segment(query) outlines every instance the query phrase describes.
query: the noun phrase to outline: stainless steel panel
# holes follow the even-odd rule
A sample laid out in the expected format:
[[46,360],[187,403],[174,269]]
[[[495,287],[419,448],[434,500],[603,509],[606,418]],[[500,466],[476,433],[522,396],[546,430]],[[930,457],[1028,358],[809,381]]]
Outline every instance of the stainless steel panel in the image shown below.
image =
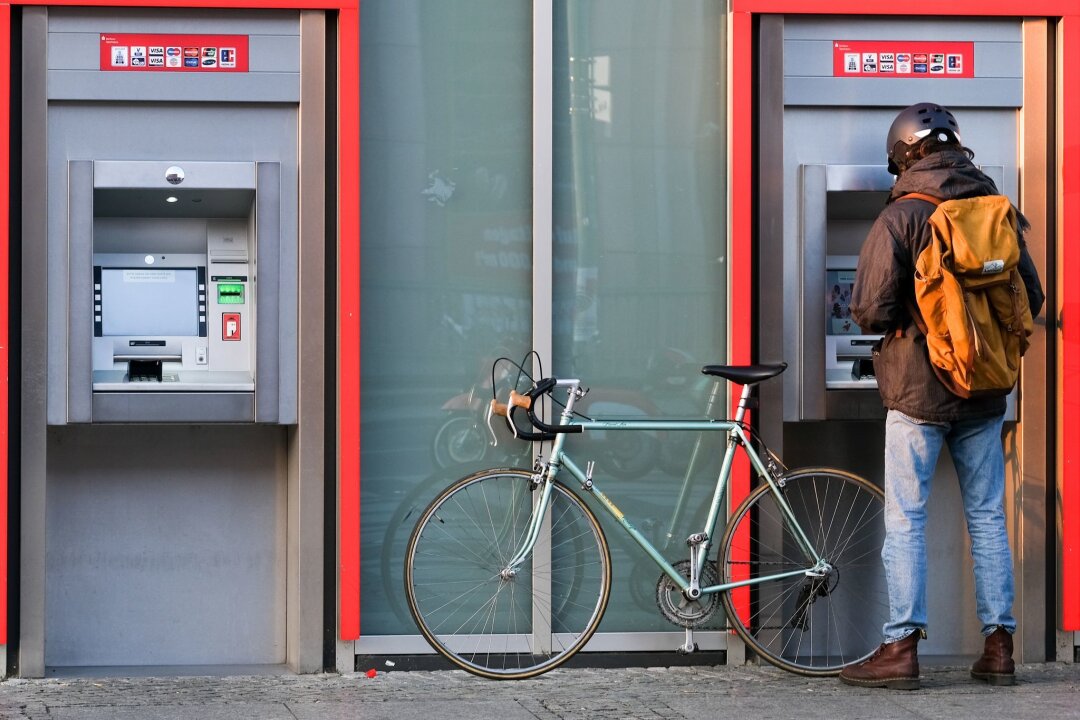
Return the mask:
[[171,8],[124,8],[52,7],[48,17],[48,32],[53,33],[103,32],[124,33],[137,33],[150,32],[148,25],[152,25],[152,32],[188,34],[202,34],[299,35],[299,14],[295,11],[263,10],[230,10],[207,8],[195,10]]
[[49,72],[47,82],[49,100],[70,100],[99,101],[103,99],[119,101],[165,101],[188,102],[194,97],[234,103],[283,102],[297,102],[299,98],[299,76],[291,73],[265,73],[253,74],[230,73],[203,77],[198,72],[169,78],[165,83],[153,73],[105,73],[95,74],[99,79],[89,83],[87,71],[54,70]]
[[[94,162],[93,185],[95,189],[105,188],[139,190],[149,188],[172,189],[256,189],[255,162],[212,162],[188,160],[182,156],[160,160],[131,161],[99,160]],[[166,180],[167,170],[173,166],[180,167],[185,173],[181,183],[174,185]],[[239,216],[247,216],[247,209]]]
[[[257,163],[258,188],[256,199],[256,275],[254,290],[257,299],[256,326],[256,422],[277,422],[279,418],[279,390],[281,358],[282,322],[281,304],[282,272],[280,232],[280,169],[278,163]],[[288,270],[295,275],[295,265]]]
[[955,80],[814,77],[790,77],[785,79],[784,101],[787,106],[837,106],[902,108],[923,101],[928,97],[948,97],[950,107],[985,107],[989,108],[1010,107],[1016,108],[1022,106],[1022,80],[1015,78],[995,78],[971,79],[961,84]]
[[47,45],[47,11],[40,7],[26,7],[22,13],[22,175],[21,236],[17,239],[22,255],[20,363],[21,367],[20,408],[21,414],[19,496],[19,625],[10,629],[17,634],[19,671],[24,677],[42,677],[45,671],[46,484],[47,454],[45,431],[47,416],[49,298],[47,277],[49,269],[47,123],[47,101],[45,95],[45,49]]
[[208,426],[86,425],[52,429],[49,434],[49,488],[45,659],[49,666],[244,664],[279,664],[285,661],[285,514],[284,429],[265,426]]
[[793,249],[799,261],[800,271],[798,277],[787,279],[785,286],[792,282],[801,289],[799,321],[795,329],[798,335],[795,345],[796,370],[799,388],[798,403],[799,410],[797,419],[825,419],[825,383],[824,350],[825,322],[821,299],[825,297],[825,264],[827,253],[827,217],[826,213],[827,169],[822,165],[806,165],[801,168],[801,181],[800,226],[802,230]]
[[785,18],[785,39],[816,40],[924,40],[1021,42],[1021,23],[1015,18],[912,17],[906,16],[883,17],[849,16],[792,15]]
[[63,330],[67,335],[67,362],[63,377],[49,377],[50,399],[66,387],[66,406],[61,420],[58,404],[50,407],[50,424],[62,424],[66,422],[89,422],[91,418],[90,392],[92,357],[93,306],[90,301],[93,296],[93,275],[92,264],[93,242],[93,164],[87,161],[72,161],[68,167],[69,217],[67,244],[68,278],[68,304]]
[[167,392],[97,392],[92,395],[93,423],[249,423],[255,420],[253,393],[247,392],[228,393],[224,392],[201,393]]

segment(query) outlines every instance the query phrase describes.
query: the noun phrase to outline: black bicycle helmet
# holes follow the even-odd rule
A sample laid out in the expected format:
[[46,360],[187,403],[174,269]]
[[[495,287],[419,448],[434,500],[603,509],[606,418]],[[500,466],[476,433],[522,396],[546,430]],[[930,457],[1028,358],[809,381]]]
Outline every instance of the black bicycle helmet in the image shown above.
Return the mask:
[[906,156],[909,148],[933,132],[940,132],[939,139],[943,142],[953,142],[960,145],[959,125],[953,115],[946,107],[933,103],[918,103],[907,108],[897,115],[891,126],[887,137],[886,146],[889,173],[899,175],[899,164],[896,162]]

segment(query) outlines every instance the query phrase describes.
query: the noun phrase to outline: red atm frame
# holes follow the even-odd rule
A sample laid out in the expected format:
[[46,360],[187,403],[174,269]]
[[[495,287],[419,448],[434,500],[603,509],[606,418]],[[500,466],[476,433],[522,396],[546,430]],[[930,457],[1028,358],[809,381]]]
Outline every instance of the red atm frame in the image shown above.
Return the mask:
[[0,53],[0,645],[7,644],[8,548],[8,524],[9,348],[9,248],[10,191],[11,65],[9,56],[12,6],[92,6],[96,7],[272,9],[337,11],[338,15],[338,117],[338,289],[338,447],[339,487],[338,506],[339,547],[338,551],[339,637],[345,641],[359,638],[360,520],[360,347],[360,170],[359,105],[360,83],[359,0],[38,0],[0,0],[0,37],[5,40],[5,50]]
[[[731,362],[742,363],[751,361],[752,324],[750,311],[754,290],[751,272],[753,211],[753,37],[752,22],[754,14],[898,16],[896,3],[879,0],[732,0],[731,26],[730,129],[733,140],[730,147],[731,227]],[[1018,14],[1015,0],[955,0],[942,10],[920,9],[920,15],[930,16],[1059,18],[1058,113],[1059,162],[1058,175],[1058,229],[1060,241],[1060,277],[1073,278],[1080,267],[1080,250],[1070,240],[1080,232],[1080,29],[1080,0],[1029,0]],[[1063,439],[1057,485],[1060,507],[1061,594],[1060,603],[1061,630],[1080,631],[1080,450],[1067,440],[1080,434],[1080,333],[1074,320],[1061,328],[1061,371],[1058,381],[1061,403],[1059,435]],[[1062,318],[1080,312],[1080,292],[1074,283],[1061,282],[1057,289]],[[739,473],[740,485],[732,487],[737,499],[749,491],[749,470]],[[1052,317],[1058,308],[1048,307],[1045,311]]]

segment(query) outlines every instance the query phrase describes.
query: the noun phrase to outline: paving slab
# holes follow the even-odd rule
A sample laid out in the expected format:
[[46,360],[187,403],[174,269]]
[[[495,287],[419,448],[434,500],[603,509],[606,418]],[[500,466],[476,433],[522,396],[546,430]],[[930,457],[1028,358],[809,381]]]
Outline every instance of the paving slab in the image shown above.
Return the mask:
[[0,720],[396,720],[587,720],[628,719],[668,720],[790,718],[841,720],[872,717],[883,720],[955,720],[1080,718],[1080,665],[1051,663],[1020,666],[1014,687],[988,687],[969,678],[967,666],[924,667],[920,691],[880,690],[845,686],[833,678],[803,678],[766,666],[643,667],[614,669],[586,668],[560,669],[532,680],[500,682],[481,679],[459,671],[389,671],[370,678],[363,674],[272,675],[248,676],[60,678],[37,680],[14,679],[0,683]]

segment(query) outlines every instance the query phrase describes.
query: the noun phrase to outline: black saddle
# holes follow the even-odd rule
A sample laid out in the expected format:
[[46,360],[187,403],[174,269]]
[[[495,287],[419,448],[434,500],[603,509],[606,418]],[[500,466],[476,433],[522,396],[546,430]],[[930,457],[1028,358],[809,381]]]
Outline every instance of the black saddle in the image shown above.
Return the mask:
[[775,364],[760,364],[745,366],[707,365],[702,368],[702,373],[707,375],[720,377],[741,385],[749,385],[758,383],[781,374],[787,367],[786,361]]

